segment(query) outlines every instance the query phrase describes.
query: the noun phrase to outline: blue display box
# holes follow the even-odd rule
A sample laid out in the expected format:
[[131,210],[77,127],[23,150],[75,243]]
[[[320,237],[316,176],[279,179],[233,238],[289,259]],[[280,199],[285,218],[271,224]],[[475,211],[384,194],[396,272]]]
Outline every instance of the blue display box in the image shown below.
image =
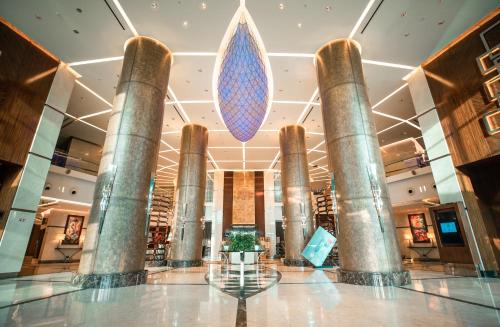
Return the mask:
[[318,227],[318,228],[307,245],[302,252],[302,256],[312,263],[316,267],[322,266],[323,263],[334,246],[336,242],[336,238],[328,232],[322,227]]

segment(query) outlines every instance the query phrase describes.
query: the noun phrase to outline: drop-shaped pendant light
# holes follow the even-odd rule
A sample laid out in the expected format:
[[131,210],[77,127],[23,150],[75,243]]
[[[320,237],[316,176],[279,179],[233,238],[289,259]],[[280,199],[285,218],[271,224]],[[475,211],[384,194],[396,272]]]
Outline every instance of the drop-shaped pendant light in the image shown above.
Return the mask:
[[262,125],[267,117],[272,103],[273,84],[271,68],[265,48],[255,25],[245,5],[244,0],[241,0],[240,5],[230,23],[222,41],[216,59],[213,77],[213,94],[216,107],[221,118],[232,135],[241,142],[245,142],[251,139]]

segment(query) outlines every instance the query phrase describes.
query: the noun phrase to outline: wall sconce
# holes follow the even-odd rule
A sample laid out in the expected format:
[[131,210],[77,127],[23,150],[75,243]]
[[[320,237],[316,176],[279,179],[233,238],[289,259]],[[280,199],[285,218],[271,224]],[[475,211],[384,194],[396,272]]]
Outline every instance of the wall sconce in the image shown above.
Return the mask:
[[434,246],[433,242],[434,242],[435,237],[434,233],[430,233],[430,231],[427,235],[431,242],[431,246]]
[[405,234],[404,237],[405,240],[408,241],[408,247],[412,246],[411,245],[412,235],[410,234]]

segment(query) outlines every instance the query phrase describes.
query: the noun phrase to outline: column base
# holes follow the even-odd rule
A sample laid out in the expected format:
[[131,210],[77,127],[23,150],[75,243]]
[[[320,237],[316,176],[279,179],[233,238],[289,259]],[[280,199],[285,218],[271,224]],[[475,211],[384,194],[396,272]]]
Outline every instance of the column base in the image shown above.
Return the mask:
[[304,259],[284,259],[283,261],[284,265],[288,266],[303,267],[309,267],[313,265],[308,261]]
[[350,271],[339,269],[337,272],[339,282],[350,284],[372,286],[400,286],[407,285],[411,283],[411,277],[409,271],[393,272],[368,272]]
[[147,270],[141,270],[143,271],[124,273],[96,274],[75,274],[72,278],[71,282],[74,286],[78,286],[84,289],[92,288],[97,289],[117,288],[120,287],[134,286],[146,283],[147,275]]
[[174,268],[182,268],[195,267],[199,267],[203,265],[203,264],[202,260],[167,260],[166,265],[166,266]]

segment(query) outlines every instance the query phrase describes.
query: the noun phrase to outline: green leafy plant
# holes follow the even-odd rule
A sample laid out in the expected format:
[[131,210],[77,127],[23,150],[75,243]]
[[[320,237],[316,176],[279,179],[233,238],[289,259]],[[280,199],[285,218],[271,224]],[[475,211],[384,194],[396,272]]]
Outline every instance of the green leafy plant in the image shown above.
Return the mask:
[[256,239],[255,235],[254,235],[250,233],[233,233],[228,236],[228,239],[230,243],[230,250],[233,251],[253,251],[255,245],[259,243]]

